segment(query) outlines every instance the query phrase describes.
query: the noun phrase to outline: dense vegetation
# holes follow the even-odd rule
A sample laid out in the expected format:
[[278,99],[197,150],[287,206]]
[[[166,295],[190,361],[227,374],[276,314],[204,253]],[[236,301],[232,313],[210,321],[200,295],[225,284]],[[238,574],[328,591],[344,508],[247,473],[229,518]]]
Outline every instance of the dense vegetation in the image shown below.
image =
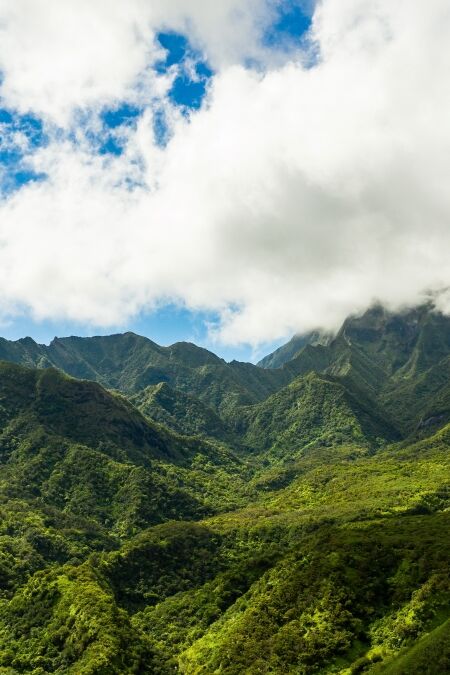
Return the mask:
[[448,491],[450,432],[450,320],[426,307],[395,316],[376,306],[362,317],[348,319],[334,339],[316,333],[296,339],[258,366],[228,363],[186,342],[165,349],[133,334],[100,338],[67,338],[42,347],[29,339],[0,345],[0,565],[0,673],[95,675],[148,674],[333,673],[442,674],[450,671],[449,630],[450,586],[447,561],[450,542]]

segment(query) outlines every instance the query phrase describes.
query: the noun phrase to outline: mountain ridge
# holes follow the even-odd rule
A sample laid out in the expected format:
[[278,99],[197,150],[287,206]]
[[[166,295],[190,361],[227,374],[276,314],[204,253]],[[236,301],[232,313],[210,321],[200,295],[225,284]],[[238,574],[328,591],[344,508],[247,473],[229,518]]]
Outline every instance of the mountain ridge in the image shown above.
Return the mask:
[[[106,388],[120,391],[130,398],[164,381],[186,406],[189,398],[192,411],[195,399],[198,414],[204,419],[198,428],[200,434],[239,443],[230,436],[242,409],[262,404],[266,399],[287,387],[297,378],[313,372],[339,379],[345,387],[361,397],[372,400],[375,408],[383,411],[390,424],[400,429],[403,434],[414,433],[426,419],[439,418],[444,422],[450,418],[450,392],[446,375],[450,350],[450,319],[436,311],[428,304],[396,314],[376,305],[360,315],[348,317],[334,337],[316,332],[292,339],[302,341],[301,349],[292,354],[292,340],[287,344],[288,350],[279,349],[275,354],[281,365],[276,368],[235,361],[228,363],[211,352],[192,343],[178,342],[165,348],[144,337],[131,332],[108,336],[55,338],[49,345],[39,345],[29,338],[13,342],[0,339],[0,358],[34,367],[54,366],[74,377],[96,381]],[[178,410],[178,420],[170,413],[153,404],[154,415],[177,431],[192,433],[196,430],[187,418],[182,419],[182,405],[173,400],[170,405]],[[274,363],[271,354],[262,363]],[[151,405],[146,404],[147,415],[151,415]]]
[[[0,353],[11,361],[0,361],[0,673],[7,675],[176,675],[287,673],[302,675],[318,672],[343,675],[382,673],[441,672],[448,662],[449,568],[450,336],[447,319],[418,310],[405,320],[374,308],[363,317],[349,319],[327,344],[306,344],[277,370],[224,360],[184,342],[165,348],[132,333],[106,337],[56,339],[49,353],[60,367],[56,369],[30,339],[0,343]],[[89,376],[78,380],[63,369]]]

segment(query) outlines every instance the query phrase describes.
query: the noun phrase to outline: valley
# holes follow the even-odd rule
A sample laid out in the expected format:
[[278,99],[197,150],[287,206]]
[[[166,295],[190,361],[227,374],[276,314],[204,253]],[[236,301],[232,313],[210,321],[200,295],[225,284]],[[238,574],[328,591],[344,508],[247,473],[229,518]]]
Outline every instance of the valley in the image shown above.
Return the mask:
[[132,333],[90,338],[57,338],[47,347],[28,338],[0,344],[0,673],[37,675],[196,674],[323,673],[442,674],[450,670],[449,633],[450,583],[449,574],[450,318],[425,305],[394,314],[376,305],[361,316],[349,317],[334,337],[317,331],[294,339],[258,364],[225,361],[190,342],[164,347]]

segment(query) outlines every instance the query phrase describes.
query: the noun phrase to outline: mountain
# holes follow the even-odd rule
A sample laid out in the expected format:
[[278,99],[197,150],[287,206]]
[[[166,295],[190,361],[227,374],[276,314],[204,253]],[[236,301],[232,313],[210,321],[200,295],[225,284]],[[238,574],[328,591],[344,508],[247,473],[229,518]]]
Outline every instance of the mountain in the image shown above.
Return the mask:
[[[0,455],[2,471],[2,492],[9,499],[38,500],[41,505],[57,508],[73,516],[87,517],[98,525],[108,525],[111,532],[131,531],[172,518],[195,518],[213,511],[211,504],[215,491],[223,489],[223,481],[243,481],[236,474],[245,474],[245,466],[227,448],[199,439],[178,435],[147,419],[123,397],[109,392],[94,382],[75,380],[54,369],[37,370],[0,362]],[[210,472],[215,469],[222,472],[223,480],[211,483]]]
[[399,440],[401,436],[399,432],[373,401],[355,393],[345,387],[339,379],[312,372],[305,376],[296,378],[291,384],[269,397],[264,402],[243,408],[238,418],[236,431],[249,448],[269,451],[269,455],[278,460],[282,458],[292,460],[300,453],[312,447],[336,446],[346,444],[367,447],[391,440]]
[[292,359],[307,345],[326,345],[331,341],[332,335],[323,331],[314,331],[301,335],[295,335],[284,345],[283,345],[270,354],[266,356],[257,363],[258,366],[264,368],[279,368]]
[[150,386],[128,398],[145,416],[162,424],[180,434],[198,435],[220,440],[231,445],[239,445],[239,439],[215,411],[200,400],[179,390],[174,389],[164,381],[156,385]]
[[[230,429],[235,427],[241,408],[259,404],[285,387],[298,377],[313,372],[333,377],[361,398],[370,400],[404,434],[410,433],[421,425],[449,419],[447,371],[450,348],[450,319],[426,305],[396,315],[376,305],[361,316],[349,317],[334,338],[317,332],[295,338],[283,348],[260,362],[271,367],[261,367],[235,361],[227,363],[210,352],[189,343],[178,343],[169,347],[161,347],[150,340],[132,333],[90,338],[56,338],[49,346],[39,345],[29,338],[12,342],[0,340],[0,357],[8,361],[41,368],[51,365],[74,377],[93,380],[110,389],[116,389],[131,397],[136,396],[143,402],[143,390],[165,383],[169,388],[160,393],[156,405],[156,395],[150,397],[152,403],[146,406],[146,413],[177,431],[188,434],[198,433],[236,444],[229,436]],[[172,398],[180,397],[180,404],[167,403],[169,390]],[[170,408],[163,413],[160,404],[163,397]],[[189,404],[192,413],[188,416],[179,411]],[[282,367],[272,367],[282,361]]]
[[[49,346],[38,345],[29,338],[14,342],[0,341],[0,355],[8,360],[43,367],[51,365],[72,376],[95,381],[110,389],[121,391],[146,417],[185,435],[199,435],[238,449],[243,445],[259,452],[276,435],[288,438],[296,453],[315,438],[325,438],[327,427],[335,427],[334,422],[319,416],[312,425],[312,433],[300,430],[293,435],[293,429],[308,425],[308,410],[313,410],[312,400],[305,404],[301,394],[295,399],[295,381],[314,373],[322,376],[321,385],[332,400],[339,385],[383,423],[369,425],[364,433],[366,441],[373,446],[377,439],[393,439],[396,433],[405,436],[450,421],[450,319],[435,311],[429,304],[395,314],[375,305],[362,315],[349,317],[334,337],[317,332],[295,337],[292,341],[262,362],[273,365],[265,368],[235,361],[227,363],[210,352],[189,343],[178,343],[169,347],[161,347],[148,339],[129,333],[103,337],[54,339]],[[285,361],[281,367],[271,367],[281,361]],[[257,436],[266,438],[262,445]]]
[[429,304],[399,313],[392,313],[379,306],[372,307],[361,316],[349,317],[333,339],[325,344],[307,344],[290,360],[285,362],[281,370],[289,372],[291,378],[313,372],[334,376],[363,397],[372,397],[404,434],[411,433],[426,422],[444,423],[450,419],[448,369],[450,349],[450,318],[433,309]]
[[[154,526],[111,547],[63,564],[50,564],[20,579],[0,603],[0,664],[7,672],[82,673],[193,673],[291,672],[306,675],[311,672],[378,672],[378,666],[406,675],[416,649],[433,673],[448,657],[446,631],[450,591],[448,583],[448,495],[442,484],[450,443],[450,426],[417,444],[383,450],[375,456],[306,457],[299,460],[297,477],[287,487],[266,490],[246,507],[195,523],[170,522]],[[407,668],[398,667],[398,658],[405,661]]]
[[349,317],[334,337],[297,338],[262,367],[224,360],[187,342],[165,347],[131,333],[106,337],[55,339],[47,348],[28,338],[14,342],[0,341],[0,478],[0,673],[46,675],[175,675],[285,673],[295,674],[442,673],[449,671],[449,582],[450,320],[427,305],[395,314],[375,305],[362,315]]
[[107,388],[116,389],[128,394],[136,393],[149,386],[165,382],[174,388],[198,398],[217,411],[225,411],[237,404],[251,403],[263,399],[282,384],[288,382],[288,375],[281,372],[268,372],[253,365],[236,362],[227,363],[207,350],[185,342],[177,343],[169,347],[161,347],[147,338],[130,333],[86,338],[73,337],[56,338],[48,345],[38,345],[30,337],[14,342],[0,339],[0,359],[24,365],[40,368],[53,366],[74,377],[96,381]]
[[[430,304],[426,304],[398,313],[391,312],[379,305],[375,305],[359,316],[351,316],[346,319],[334,338],[315,332],[304,336],[294,337],[291,341],[263,359],[259,364],[270,363],[275,359],[277,354],[291,354],[291,358],[284,359],[283,363],[294,362],[308,346],[317,347],[320,353],[320,347],[336,348],[337,343],[358,347],[380,367],[387,375],[392,376],[396,373],[403,375],[430,367],[448,354],[450,343],[450,317],[443,315]],[[294,348],[299,344],[299,349]]]

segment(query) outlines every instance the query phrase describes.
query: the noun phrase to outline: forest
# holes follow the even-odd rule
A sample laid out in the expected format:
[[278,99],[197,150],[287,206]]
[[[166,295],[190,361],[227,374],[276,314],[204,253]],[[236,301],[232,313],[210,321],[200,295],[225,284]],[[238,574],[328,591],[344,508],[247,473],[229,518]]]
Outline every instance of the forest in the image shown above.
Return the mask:
[[333,674],[440,675],[450,671],[449,480],[450,416],[450,318],[425,305],[394,314],[377,305],[361,316],[349,316],[335,336],[319,332],[297,337],[258,364],[227,362],[190,342],[164,347],[133,333],[91,338],[57,338],[47,347],[27,338],[12,342],[0,338],[0,673],[44,675],[206,674]]

